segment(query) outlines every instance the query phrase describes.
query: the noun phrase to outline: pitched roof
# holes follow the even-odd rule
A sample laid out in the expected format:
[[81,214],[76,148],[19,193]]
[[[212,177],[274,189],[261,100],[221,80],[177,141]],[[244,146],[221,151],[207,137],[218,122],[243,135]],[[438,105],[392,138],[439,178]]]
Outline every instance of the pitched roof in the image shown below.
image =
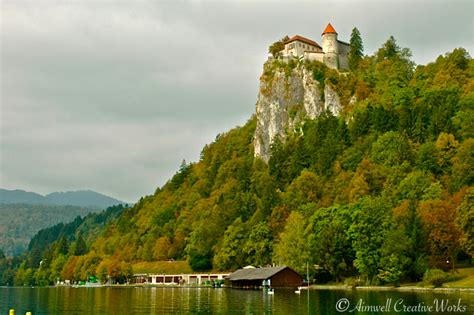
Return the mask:
[[328,24],[322,34],[323,35],[327,33],[333,33],[337,34],[337,33],[334,28],[331,24],[332,23],[328,23]]
[[294,36],[288,40],[285,44],[287,44],[294,41],[298,40],[313,46],[315,46],[319,48],[321,48],[321,46],[316,42],[304,37],[297,35]]
[[240,269],[229,275],[229,279],[232,281],[241,280],[264,280],[269,278],[287,268],[287,266],[282,266],[280,267],[268,267],[264,268],[246,269]]

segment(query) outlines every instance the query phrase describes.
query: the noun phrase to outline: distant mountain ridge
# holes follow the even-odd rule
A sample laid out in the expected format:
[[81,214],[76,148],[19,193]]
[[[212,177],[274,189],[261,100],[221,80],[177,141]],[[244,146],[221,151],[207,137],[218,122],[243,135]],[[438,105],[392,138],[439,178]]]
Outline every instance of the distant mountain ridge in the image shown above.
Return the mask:
[[92,207],[105,208],[113,205],[126,204],[125,202],[90,190],[84,190],[61,192],[54,192],[44,196],[34,192],[29,192],[22,190],[14,190],[0,189],[0,203],[9,204],[15,204],[19,203],[26,204],[55,205],[68,205],[84,207]]

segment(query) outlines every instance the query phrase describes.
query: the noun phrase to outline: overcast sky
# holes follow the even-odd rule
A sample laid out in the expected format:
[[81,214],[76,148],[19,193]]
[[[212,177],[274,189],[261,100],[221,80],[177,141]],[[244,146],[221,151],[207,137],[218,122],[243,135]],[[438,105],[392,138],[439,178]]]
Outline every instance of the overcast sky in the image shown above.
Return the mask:
[[289,1],[69,1],[10,1],[0,0],[1,78],[0,188],[29,190],[44,194],[55,191],[90,189],[130,202],[152,193],[175,173],[182,160],[196,161],[204,144],[212,142],[217,134],[243,124],[253,114],[258,91],[258,82],[269,44],[285,35],[302,35],[321,43],[321,33],[330,21],[339,34],[339,39],[348,41],[351,30],[356,25],[362,33],[366,54],[372,54],[392,34],[401,46],[411,48],[416,63],[424,64],[457,47],[465,47],[472,55],[474,34],[473,17],[474,1],[309,1],[305,2]]

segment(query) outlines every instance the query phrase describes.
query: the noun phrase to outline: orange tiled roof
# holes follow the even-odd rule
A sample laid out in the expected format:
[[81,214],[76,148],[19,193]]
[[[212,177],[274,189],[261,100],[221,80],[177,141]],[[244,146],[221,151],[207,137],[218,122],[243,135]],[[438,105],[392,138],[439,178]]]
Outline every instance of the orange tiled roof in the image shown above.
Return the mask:
[[285,44],[287,44],[294,41],[298,40],[313,46],[315,46],[319,48],[321,48],[321,46],[316,42],[304,37],[297,35],[294,36],[288,40]]
[[332,23],[328,23],[327,27],[325,29],[322,34],[323,35],[327,33],[333,33],[337,34],[337,33],[334,28],[331,24]]

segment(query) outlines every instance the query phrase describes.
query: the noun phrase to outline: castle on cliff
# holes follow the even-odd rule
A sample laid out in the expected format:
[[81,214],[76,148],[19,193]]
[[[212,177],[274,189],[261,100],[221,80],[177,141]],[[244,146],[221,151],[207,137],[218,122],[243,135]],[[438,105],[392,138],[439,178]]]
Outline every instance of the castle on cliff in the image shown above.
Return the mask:
[[295,57],[300,59],[315,60],[323,63],[333,69],[348,69],[348,56],[350,49],[350,44],[337,39],[338,34],[330,22],[322,33],[322,45],[320,45],[316,42],[307,38],[297,35],[294,36],[287,41],[281,54],[282,58],[288,58]]

